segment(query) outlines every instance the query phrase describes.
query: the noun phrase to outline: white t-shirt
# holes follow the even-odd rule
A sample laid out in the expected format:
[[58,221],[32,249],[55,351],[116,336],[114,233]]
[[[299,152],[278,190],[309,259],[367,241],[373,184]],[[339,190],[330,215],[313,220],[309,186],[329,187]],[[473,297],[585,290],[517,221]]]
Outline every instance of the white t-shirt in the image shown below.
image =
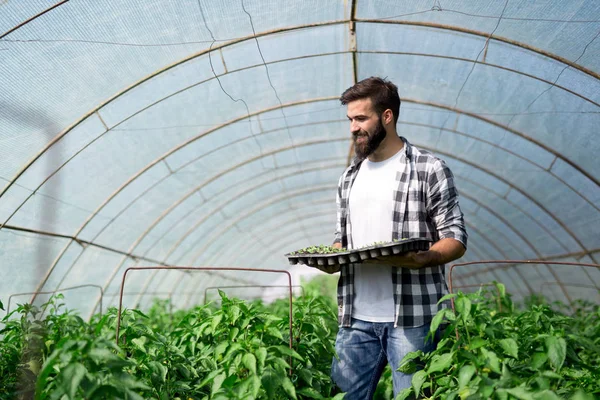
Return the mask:
[[[406,165],[400,162],[401,158],[405,157],[405,147],[390,158],[380,162],[372,162],[367,159],[363,161],[357,176],[352,186],[349,199],[349,211],[352,230],[352,248],[359,248],[381,241],[388,242],[392,240],[394,201],[394,192],[397,187],[396,178],[400,165]],[[356,264],[355,269],[354,284],[355,294],[352,317],[360,320],[374,322],[394,322],[394,306],[392,276],[392,266],[373,264]]]

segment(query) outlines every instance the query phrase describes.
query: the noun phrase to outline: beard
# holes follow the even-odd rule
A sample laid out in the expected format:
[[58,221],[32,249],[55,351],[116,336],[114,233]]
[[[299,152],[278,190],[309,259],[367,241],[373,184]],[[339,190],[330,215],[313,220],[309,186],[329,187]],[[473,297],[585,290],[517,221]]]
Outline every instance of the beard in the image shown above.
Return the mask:
[[[353,134],[354,146],[355,155],[361,159],[365,159],[375,151],[379,146],[386,136],[386,132],[384,127],[380,119],[372,135],[367,132],[362,130],[357,133]],[[366,142],[361,143],[357,143],[357,138],[363,136],[367,138]]]

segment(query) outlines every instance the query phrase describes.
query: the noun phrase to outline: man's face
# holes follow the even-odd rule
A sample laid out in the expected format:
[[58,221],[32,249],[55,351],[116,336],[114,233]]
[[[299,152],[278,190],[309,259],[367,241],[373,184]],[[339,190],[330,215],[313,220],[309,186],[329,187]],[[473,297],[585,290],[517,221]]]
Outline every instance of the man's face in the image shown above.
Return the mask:
[[347,116],[350,121],[350,130],[353,138],[355,154],[360,158],[364,159],[376,151],[386,136],[386,131],[380,117],[373,109],[371,99],[367,98],[350,102],[347,106]]

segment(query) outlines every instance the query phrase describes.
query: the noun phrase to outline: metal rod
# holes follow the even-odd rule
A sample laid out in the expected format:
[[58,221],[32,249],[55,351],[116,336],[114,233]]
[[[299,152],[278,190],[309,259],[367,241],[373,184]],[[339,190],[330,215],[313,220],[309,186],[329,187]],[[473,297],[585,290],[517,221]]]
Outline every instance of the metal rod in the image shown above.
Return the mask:
[[20,23],[1,35],[0,34],[0,39],[2,39],[13,32],[25,25],[52,10],[68,2],[70,0],[64,0],[57,3],[52,6]]

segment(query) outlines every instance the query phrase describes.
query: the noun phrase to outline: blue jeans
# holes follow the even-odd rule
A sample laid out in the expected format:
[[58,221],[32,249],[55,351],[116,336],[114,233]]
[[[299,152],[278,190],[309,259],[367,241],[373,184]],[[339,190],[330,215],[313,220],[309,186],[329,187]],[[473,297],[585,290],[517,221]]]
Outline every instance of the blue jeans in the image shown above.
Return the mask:
[[352,319],[350,328],[339,328],[335,346],[339,359],[333,358],[331,375],[333,380],[342,391],[346,392],[345,400],[361,400],[372,399],[378,382],[385,366],[389,362],[392,370],[394,397],[403,389],[411,387],[412,374],[406,374],[396,371],[400,362],[408,352],[419,350],[426,352],[435,350],[435,345],[430,339],[425,345],[425,338],[429,330],[429,324],[413,328],[393,327],[393,323],[375,323]]

